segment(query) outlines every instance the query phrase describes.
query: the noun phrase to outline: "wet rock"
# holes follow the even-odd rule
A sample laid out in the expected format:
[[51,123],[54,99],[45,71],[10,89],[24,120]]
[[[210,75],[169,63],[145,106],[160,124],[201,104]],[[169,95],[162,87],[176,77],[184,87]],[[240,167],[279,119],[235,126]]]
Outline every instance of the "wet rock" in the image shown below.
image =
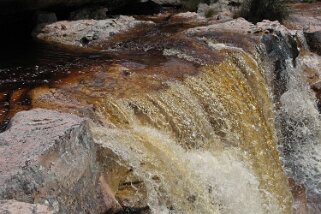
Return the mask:
[[321,53],[321,16],[320,12],[321,8],[321,3],[314,3],[310,4],[304,3],[294,4],[290,5],[292,12],[288,19],[284,21],[285,26],[291,29],[298,30],[302,30],[309,46],[312,51],[320,55]]
[[189,35],[196,35],[200,33],[209,32],[235,32],[245,34],[251,33],[257,30],[256,26],[253,24],[242,18],[238,18],[238,19],[233,20],[220,23],[216,23],[211,25],[193,28],[187,30],[186,33]]
[[154,22],[146,21],[141,21],[137,20],[132,17],[125,16],[121,16],[115,19],[97,20],[90,20],[68,21],[64,21],[56,22],[52,24],[38,26],[33,33],[33,36],[43,41],[66,45],[81,47],[88,46],[97,46],[102,43],[109,41],[111,38],[117,34],[125,33],[134,28],[140,25],[152,25]]
[[186,35],[192,37],[196,37],[203,40],[213,50],[231,49],[240,48],[246,51],[252,51],[256,45],[260,43],[260,35],[262,34],[261,30],[258,34],[254,33],[259,29],[255,25],[249,22],[242,18],[239,18],[234,20],[217,22],[213,24],[206,26],[198,27],[189,29],[185,31]]
[[96,147],[93,141],[86,121],[76,116],[69,114],[65,114],[54,111],[41,109],[33,109],[35,110],[19,112],[15,115],[10,122],[9,127],[6,131],[0,134],[0,199],[13,199],[28,203],[35,203],[46,204],[53,209],[54,213],[102,213],[108,210],[119,208],[117,201],[110,200],[110,204],[104,204],[103,192],[99,185],[98,177],[98,166],[96,162]]
[[171,23],[175,23],[194,24],[206,24],[207,20],[205,18],[194,12],[187,12],[183,13],[179,13],[172,16],[171,15],[170,21]]
[[251,23],[243,18],[237,18],[239,19],[227,20],[219,22],[206,26],[198,27],[189,29],[185,32],[189,35],[197,35],[201,33],[210,32],[222,32],[226,33],[226,38],[228,35],[228,33],[235,33],[244,34],[250,37],[252,33],[254,35],[261,36],[265,34],[273,34],[277,32],[282,36],[288,35],[292,36],[296,34],[296,30],[290,30],[288,29],[277,21],[272,21],[266,20],[259,22],[255,25]]
[[36,204],[32,204],[21,202],[20,202],[13,200],[0,200],[0,213],[7,214],[51,214],[53,213],[47,206],[43,205]]
[[102,123],[98,117],[95,111],[95,107],[91,104],[89,104],[74,94],[70,94],[63,90],[59,89],[50,89],[46,87],[40,87],[35,89],[30,92],[30,96],[32,97],[32,105],[38,108],[55,109],[60,109],[60,111],[66,112],[80,116],[89,119],[94,122],[98,124]]
[[123,208],[122,212],[118,213],[134,213],[147,214],[151,213],[148,204],[148,195],[147,190],[145,184],[142,179],[135,175],[135,171],[118,155],[113,151],[107,147],[99,139],[95,139],[98,146],[97,158],[99,163],[101,164],[103,174],[100,179],[109,184],[108,186],[109,190],[108,191],[115,193],[115,196]]

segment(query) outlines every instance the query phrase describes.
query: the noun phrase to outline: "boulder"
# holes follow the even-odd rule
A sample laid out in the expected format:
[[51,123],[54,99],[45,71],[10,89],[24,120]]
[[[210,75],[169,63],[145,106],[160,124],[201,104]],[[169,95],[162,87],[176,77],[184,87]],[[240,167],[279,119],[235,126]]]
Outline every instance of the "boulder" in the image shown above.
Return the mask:
[[20,202],[13,200],[0,200],[0,213],[11,214],[53,214],[53,213],[47,206],[43,205],[36,204],[32,204],[21,202]]
[[101,188],[99,181],[99,167],[96,161],[96,147],[94,143],[90,132],[86,120],[74,115],[61,113],[55,111],[40,109],[18,112],[12,119],[7,130],[0,134],[0,200],[14,199],[21,202],[46,204],[52,209],[54,213],[102,213],[106,212],[113,213],[120,209],[118,203],[109,193],[105,191],[104,184]]
[[150,21],[139,21],[132,17],[126,16],[121,16],[118,18],[113,19],[97,20],[89,20],[67,21],[61,21],[46,25],[41,25],[37,27],[33,33],[33,36],[41,40],[48,42],[79,47],[92,46],[99,46],[99,44],[105,43],[110,40],[117,34],[125,33],[134,28],[140,25],[151,25],[154,23]]

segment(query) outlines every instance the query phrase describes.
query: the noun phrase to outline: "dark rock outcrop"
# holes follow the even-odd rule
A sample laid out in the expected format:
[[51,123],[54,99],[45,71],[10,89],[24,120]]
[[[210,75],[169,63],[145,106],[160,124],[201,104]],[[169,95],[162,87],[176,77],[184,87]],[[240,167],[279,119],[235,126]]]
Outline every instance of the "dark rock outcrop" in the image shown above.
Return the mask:
[[[39,109],[35,110],[20,112],[13,117],[7,130],[0,134],[0,199],[4,200],[13,199],[21,202],[47,204],[56,213],[103,213],[107,211],[111,213],[115,212],[119,209],[119,205],[115,200],[99,183],[99,167],[96,161],[96,148],[85,120],[70,114],[65,114],[54,111]],[[107,206],[104,202],[108,202]]]
[[320,55],[321,55],[321,31],[317,31],[315,32],[306,32],[305,35],[307,42],[311,50],[312,51]]
[[134,29],[137,25],[153,25],[153,22],[147,21],[139,21],[132,17],[126,16],[121,16],[115,19],[95,20],[62,21],[53,23],[51,24],[38,26],[38,27],[33,33],[34,37],[47,42],[53,42],[59,44],[74,46],[78,47],[91,46],[97,46],[110,40],[117,34],[126,33],[130,30]]

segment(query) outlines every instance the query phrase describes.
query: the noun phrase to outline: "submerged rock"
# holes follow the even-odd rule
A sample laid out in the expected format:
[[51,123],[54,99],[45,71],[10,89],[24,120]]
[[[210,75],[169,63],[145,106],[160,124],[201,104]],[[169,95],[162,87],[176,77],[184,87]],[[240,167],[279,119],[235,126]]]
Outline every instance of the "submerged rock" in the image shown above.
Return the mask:
[[132,17],[125,16],[121,16],[115,19],[97,20],[90,20],[68,21],[61,21],[46,25],[41,25],[36,28],[33,33],[33,36],[43,41],[66,45],[81,47],[88,46],[96,46],[104,42],[108,41],[116,35],[119,34],[126,33],[130,30],[140,25],[152,25],[154,22],[146,21],[141,21],[137,20]]
[[[96,161],[96,147],[93,141],[86,121],[76,116],[69,114],[65,114],[54,111],[39,109],[21,112],[17,113],[10,123],[9,128],[5,132],[0,134],[0,199],[13,199],[28,203],[36,203],[47,204],[53,209],[54,213],[103,213],[107,211],[116,211],[120,209],[118,204],[104,189],[100,187],[98,179],[99,176],[98,171],[99,167]],[[110,204],[104,204],[106,200]]]
[[11,214],[53,214],[53,213],[47,206],[43,205],[36,204],[32,204],[21,202],[20,202],[13,200],[0,200],[0,213]]

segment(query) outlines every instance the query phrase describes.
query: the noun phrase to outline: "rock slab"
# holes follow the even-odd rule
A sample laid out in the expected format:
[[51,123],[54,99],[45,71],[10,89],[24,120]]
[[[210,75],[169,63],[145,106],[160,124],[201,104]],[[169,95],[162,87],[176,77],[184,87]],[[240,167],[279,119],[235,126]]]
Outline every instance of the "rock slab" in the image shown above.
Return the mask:
[[20,202],[13,200],[0,200],[0,213],[3,214],[53,214],[53,213],[47,206],[43,205],[36,204],[32,204],[21,202]]
[[95,20],[88,20],[66,21],[61,21],[50,24],[38,26],[33,33],[33,36],[43,41],[59,44],[80,47],[91,46],[98,46],[103,43],[105,43],[118,34],[125,33],[139,25],[150,25],[154,22],[136,20],[135,18],[127,16],[121,16],[115,19]]
[[103,213],[109,210],[113,210],[117,206],[117,202],[105,204],[104,194],[101,190],[99,183],[98,166],[96,162],[96,147],[94,143],[90,132],[86,120],[74,115],[60,113],[55,111],[40,109],[33,109],[35,110],[19,112],[13,117],[7,130],[0,134],[0,200],[7,200],[12,199],[23,202],[30,203],[36,203],[48,205],[52,209],[54,213]]

